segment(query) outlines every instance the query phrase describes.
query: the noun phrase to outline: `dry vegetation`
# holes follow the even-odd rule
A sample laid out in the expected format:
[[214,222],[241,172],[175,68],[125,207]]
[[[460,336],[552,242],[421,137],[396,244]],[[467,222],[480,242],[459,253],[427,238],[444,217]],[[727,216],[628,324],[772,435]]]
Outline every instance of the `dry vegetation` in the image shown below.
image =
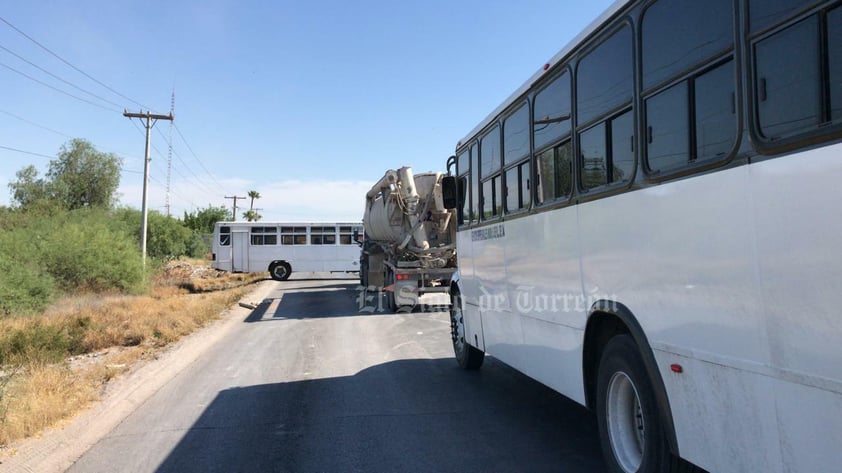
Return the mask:
[[129,369],[134,362],[154,356],[156,351],[216,319],[251,288],[247,285],[265,278],[264,274],[236,274],[220,273],[195,262],[171,262],[158,276],[150,295],[86,295],[64,298],[37,317],[8,317],[0,319],[0,352],[5,362],[0,371],[0,446],[21,438],[36,434],[43,429],[67,418],[98,398],[106,382]]

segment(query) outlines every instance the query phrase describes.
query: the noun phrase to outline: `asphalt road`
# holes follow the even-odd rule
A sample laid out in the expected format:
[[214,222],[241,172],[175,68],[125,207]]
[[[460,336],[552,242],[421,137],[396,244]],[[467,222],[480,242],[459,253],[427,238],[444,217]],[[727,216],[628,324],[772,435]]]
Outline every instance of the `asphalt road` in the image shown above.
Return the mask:
[[414,471],[505,472],[510,471],[603,472],[594,416],[583,408],[489,357],[480,372],[466,372],[457,367],[450,344],[447,313],[417,311],[407,314],[385,314],[377,310],[376,299],[360,304],[355,280],[300,280],[276,283],[269,297],[199,358],[151,396],[71,467],[70,472],[293,472]]

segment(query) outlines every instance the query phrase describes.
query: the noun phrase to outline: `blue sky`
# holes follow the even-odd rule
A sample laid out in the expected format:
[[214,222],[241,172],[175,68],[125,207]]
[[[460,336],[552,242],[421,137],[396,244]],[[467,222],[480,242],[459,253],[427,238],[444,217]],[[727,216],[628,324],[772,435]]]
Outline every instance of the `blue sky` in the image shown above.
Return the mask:
[[[457,142],[610,4],[611,0],[443,1],[408,2],[391,0],[277,2],[220,0],[186,2],[53,1],[9,2],[0,11],[1,17],[119,95],[78,72],[0,21],[0,146],[53,157],[70,137],[88,138],[98,149],[124,157],[120,203],[140,208],[144,141],[139,122],[122,117],[122,110],[167,113],[175,89],[175,117],[170,202],[173,216],[210,205],[231,205],[227,197],[257,190],[263,196],[254,204],[266,220],[356,220],[361,218],[364,192],[387,170],[409,164],[418,172],[443,169]],[[165,212],[169,123],[161,121],[152,134],[150,208]],[[22,167],[33,164],[44,174],[50,158],[0,149],[0,204],[9,205],[8,184]],[[70,97],[13,72],[9,67],[100,106],[95,106]],[[74,85],[69,85],[27,64],[12,52]]]

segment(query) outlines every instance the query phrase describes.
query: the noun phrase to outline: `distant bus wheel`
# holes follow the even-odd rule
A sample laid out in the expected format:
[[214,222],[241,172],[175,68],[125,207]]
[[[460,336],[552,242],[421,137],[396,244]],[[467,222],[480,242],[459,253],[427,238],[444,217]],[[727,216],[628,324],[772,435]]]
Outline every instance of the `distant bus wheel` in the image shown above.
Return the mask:
[[468,344],[465,338],[466,331],[464,321],[464,316],[461,304],[461,298],[458,290],[454,288],[451,293],[451,305],[450,314],[452,342],[456,359],[460,367],[467,370],[475,370],[480,368],[484,360],[484,352]]
[[603,453],[610,471],[626,473],[641,472],[670,472],[672,462],[654,394],[638,348],[630,335],[620,335],[611,339],[605,348],[598,370],[596,411]]
[[288,279],[291,273],[291,268],[289,264],[285,262],[273,262],[269,267],[269,271],[272,278],[277,281],[284,281]]

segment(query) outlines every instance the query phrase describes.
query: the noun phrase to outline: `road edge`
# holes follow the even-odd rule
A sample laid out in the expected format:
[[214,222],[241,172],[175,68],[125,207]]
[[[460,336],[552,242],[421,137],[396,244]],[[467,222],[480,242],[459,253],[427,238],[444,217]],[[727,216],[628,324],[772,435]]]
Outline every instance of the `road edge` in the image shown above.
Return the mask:
[[252,310],[243,306],[262,302],[277,285],[274,281],[266,280],[259,283],[256,288],[227,310],[213,323],[183,338],[160,353],[156,359],[142,362],[127,374],[109,383],[101,399],[62,426],[45,430],[40,436],[13,443],[8,449],[15,454],[0,458],[0,471],[25,472],[64,472],[164,385],[195,361],[249,315]]

